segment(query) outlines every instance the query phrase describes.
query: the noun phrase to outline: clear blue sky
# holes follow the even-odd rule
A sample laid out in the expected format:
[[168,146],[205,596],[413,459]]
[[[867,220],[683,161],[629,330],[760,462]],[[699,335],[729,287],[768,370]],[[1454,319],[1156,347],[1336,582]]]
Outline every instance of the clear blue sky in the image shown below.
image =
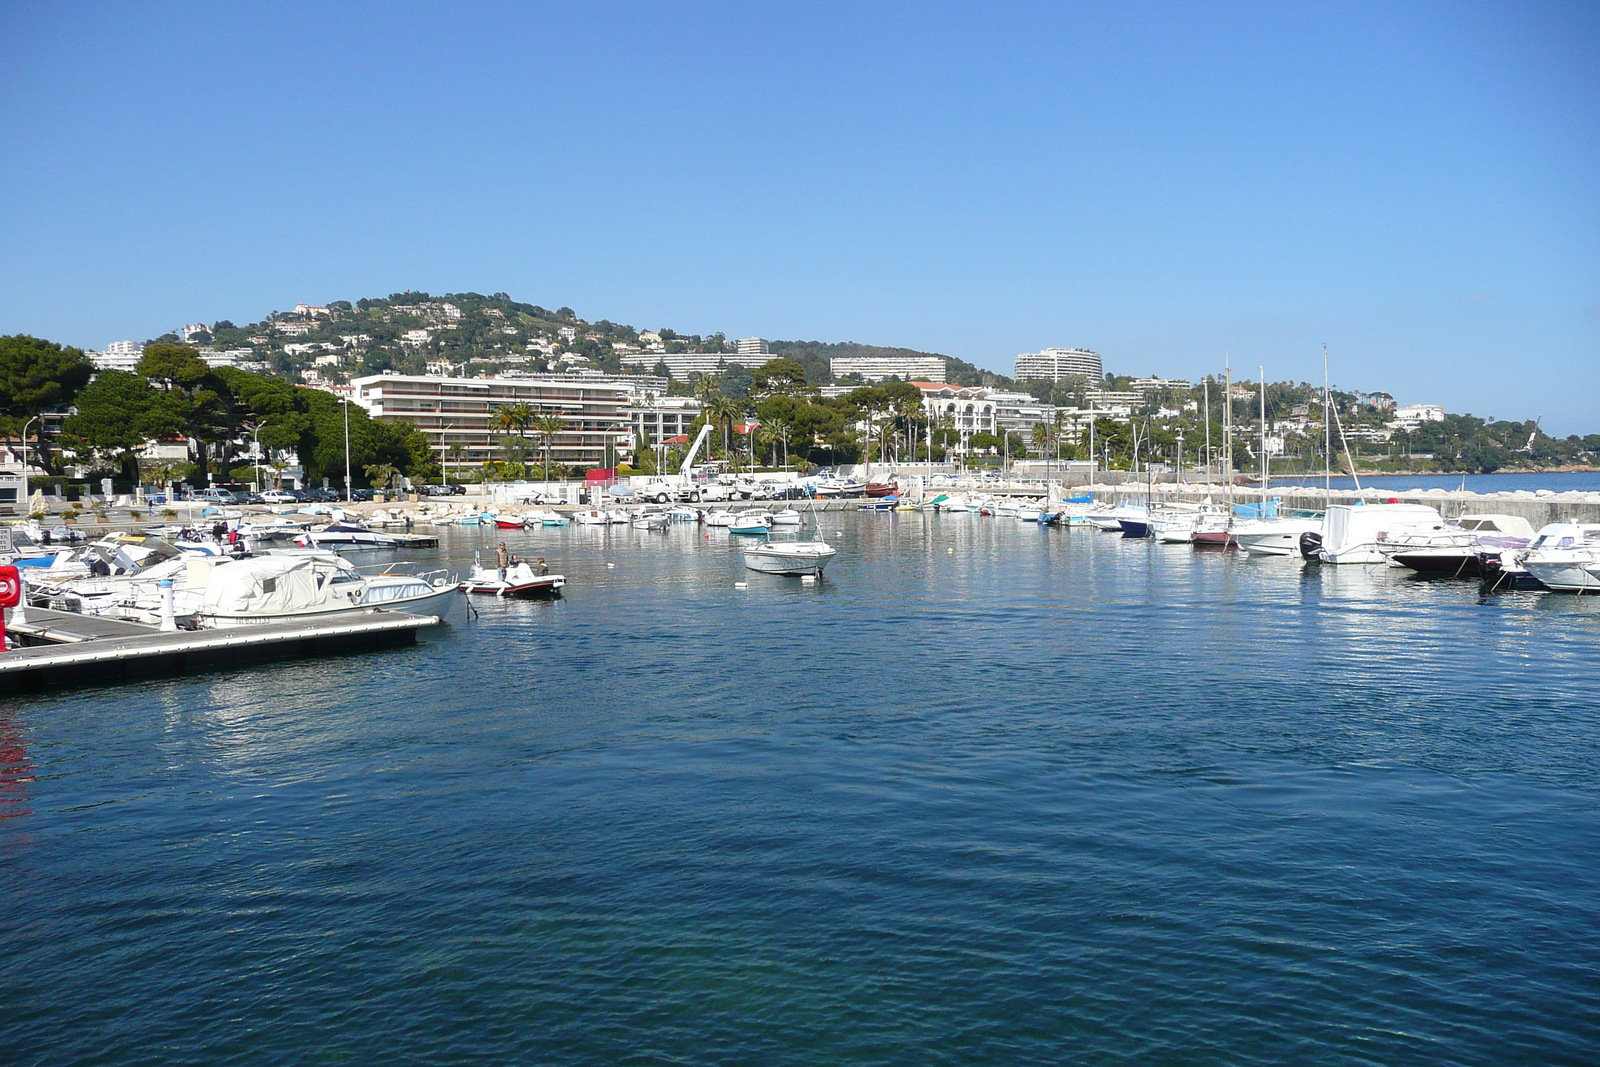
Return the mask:
[[1544,417],[1551,432],[1600,432],[1600,4],[926,4],[90,5],[10,2],[0,8],[0,158],[0,332],[28,332],[87,347],[156,335],[185,321],[252,320],[275,308],[410,289],[496,291],[580,315],[689,332],[871,342],[943,351],[1008,373],[1015,354],[1050,345],[1095,347],[1117,371],[1192,377],[1221,367],[1317,381],[1322,343],[1330,345],[1336,383],[1494,417]]

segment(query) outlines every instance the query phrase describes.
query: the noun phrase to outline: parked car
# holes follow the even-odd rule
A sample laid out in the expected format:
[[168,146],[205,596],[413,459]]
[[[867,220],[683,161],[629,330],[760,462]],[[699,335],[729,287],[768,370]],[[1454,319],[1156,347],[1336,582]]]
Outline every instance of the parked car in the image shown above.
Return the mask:
[[236,504],[240,502],[228,489],[208,488],[196,492],[193,497],[194,501],[216,504]]
[[371,488],[363,489],[353,489],[351,496],[352,501],[362,502],[373,501],[376,492]]
[[281,489],[271,489],[261,493],[260,498],[262,502],[270,504],[290,504],[299,502],[293,492]]

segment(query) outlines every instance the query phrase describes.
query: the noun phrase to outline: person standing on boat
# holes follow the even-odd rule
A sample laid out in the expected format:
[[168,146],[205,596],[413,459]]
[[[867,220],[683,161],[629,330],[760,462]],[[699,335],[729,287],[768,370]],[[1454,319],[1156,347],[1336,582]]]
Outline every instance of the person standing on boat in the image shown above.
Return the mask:
[[509,561],[509,553],[506,543],[501,542],[498,547],[497,554],[499,574],[499,580],[504,582]]
[[537,574],[540,576],[548,575],[549,569],[544,557],[538,557],[537,564]]

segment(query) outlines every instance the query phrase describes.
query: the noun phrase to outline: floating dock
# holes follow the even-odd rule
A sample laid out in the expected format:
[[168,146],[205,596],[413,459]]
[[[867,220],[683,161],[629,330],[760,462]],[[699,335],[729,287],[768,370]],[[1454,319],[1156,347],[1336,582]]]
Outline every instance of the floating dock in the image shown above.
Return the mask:
[[439,624],[440,618],[387,611],[344,614],[287,622],[196,631],[162,631],[139,623],[29,607],[24,622],[7,620],[7,632],[27,647],[0,653],[0,692],[104,684],[238,666],[278,659],[295,659],[414,645],[419,630]]

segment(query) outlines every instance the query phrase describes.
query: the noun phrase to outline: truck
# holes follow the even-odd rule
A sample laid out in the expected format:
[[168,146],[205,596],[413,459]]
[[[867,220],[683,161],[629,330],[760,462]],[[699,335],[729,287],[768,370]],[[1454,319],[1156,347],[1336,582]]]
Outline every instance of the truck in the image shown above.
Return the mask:
[[677,475],[659,478],[634,488],[635,494],[642,500],[663,504],[670,502],[726,501],[732,499],[733,493],[729,487],[714,482],[700,483],[693,479],[694,461],[713,427],[708,422],[702,428],[686,454]]

